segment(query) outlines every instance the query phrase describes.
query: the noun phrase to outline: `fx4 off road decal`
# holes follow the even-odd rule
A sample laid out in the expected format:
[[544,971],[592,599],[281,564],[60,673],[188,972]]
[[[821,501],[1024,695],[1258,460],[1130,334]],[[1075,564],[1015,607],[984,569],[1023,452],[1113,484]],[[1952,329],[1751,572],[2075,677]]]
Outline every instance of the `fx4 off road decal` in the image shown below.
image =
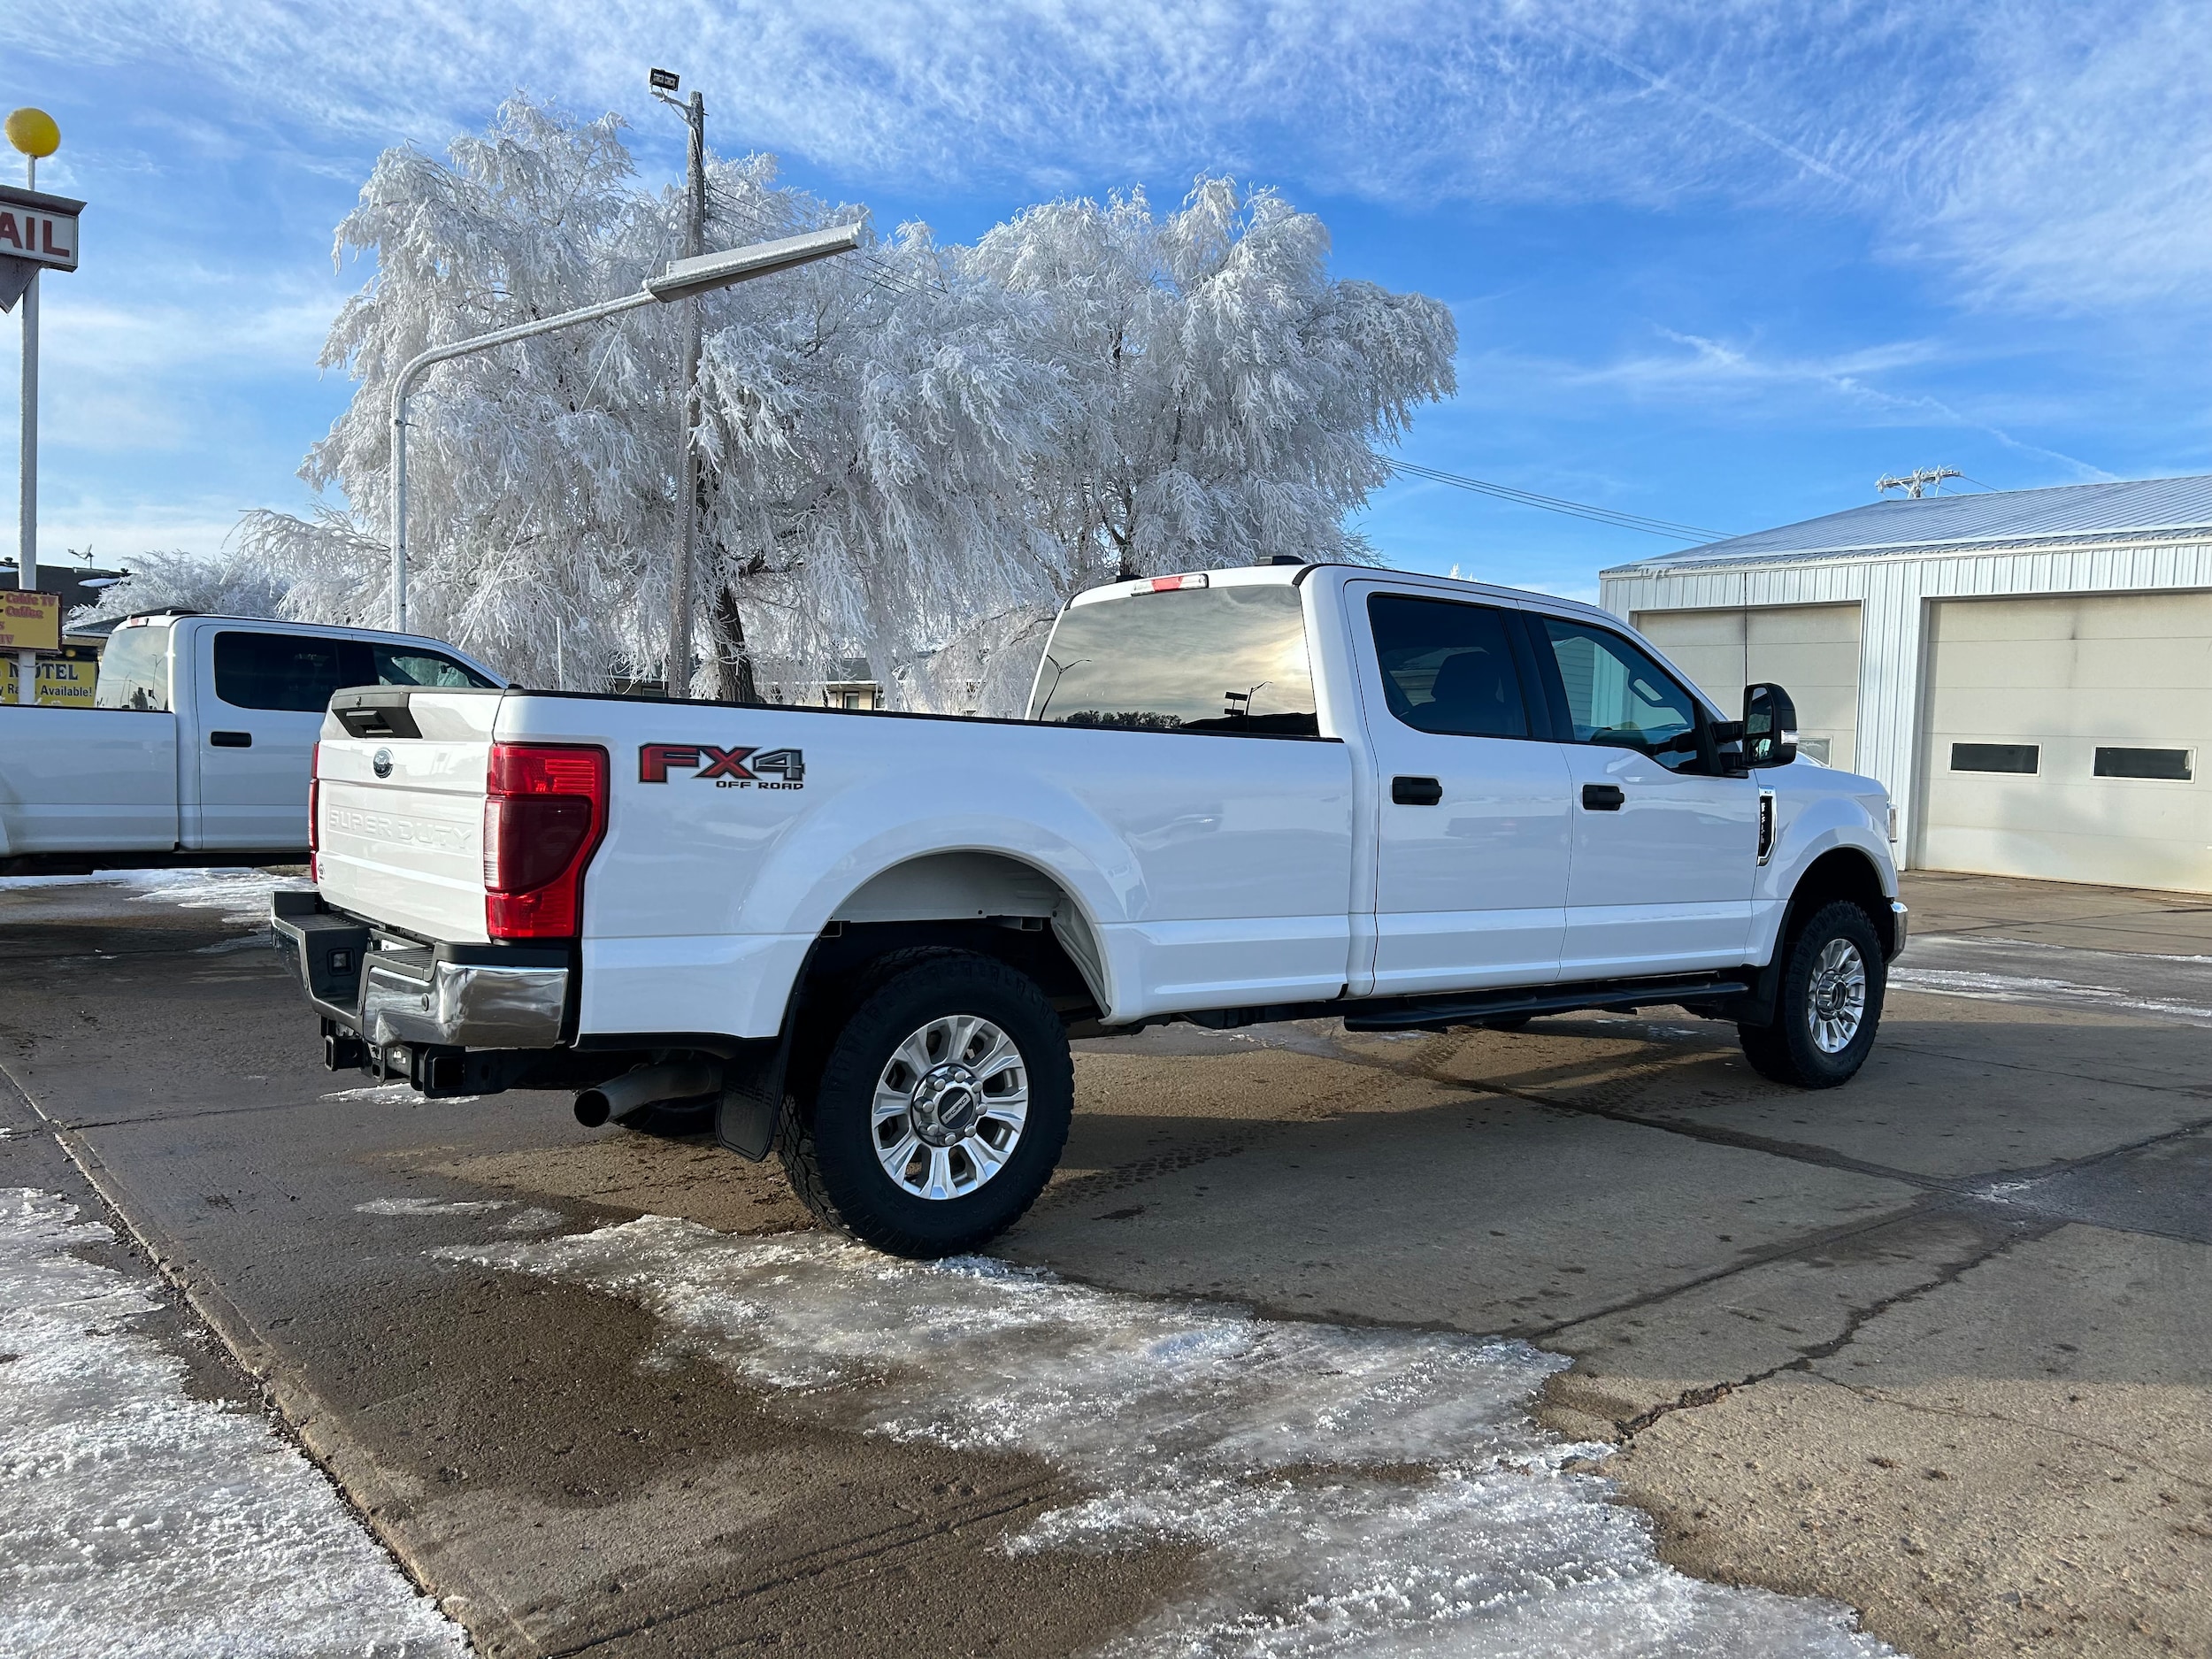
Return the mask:
[[803,787],[804,768],[803,751],[795,748],[764,750],[752,747],[722,748],[704,743],[676,744],[649,743],[640,746],[639,779],[641,783],[668,783],[670,769],[689,771],[696,780],[710,780],[718,787],[795,789]]

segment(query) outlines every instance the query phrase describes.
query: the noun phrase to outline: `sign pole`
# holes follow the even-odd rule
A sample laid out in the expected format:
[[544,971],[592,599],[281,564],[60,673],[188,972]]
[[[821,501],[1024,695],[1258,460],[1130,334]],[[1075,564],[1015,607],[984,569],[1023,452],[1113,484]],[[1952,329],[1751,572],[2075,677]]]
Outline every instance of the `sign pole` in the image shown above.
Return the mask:
[[[4,129],[9,142],[26,157],[26,189],[0,188],[0,248],[13,250],[0,256],[0,309],[10,307],[19,295],[22,303],[18,590],[27,595],[39,589],[37,520],[40,303],[39,274],[43,265],[73,271],[77,264],[76,216],[85,204],[37,192],[37,162],[58,149],[59,129],[45,111],[24,107],[7,115]],[[22,650],[18,654],[17,699],[20,705],[38,701],[36,650]]]
[[[39,281],[35,270],[23,294],[21,368],[18,588],[27,592],[38,588],[37,548],[38,412],[39,393]],[[37,656],[28,649],[17,656],[17,702],[25,707],[36,704]],[[37,156],[26,155],[27,188],[35,191]]]

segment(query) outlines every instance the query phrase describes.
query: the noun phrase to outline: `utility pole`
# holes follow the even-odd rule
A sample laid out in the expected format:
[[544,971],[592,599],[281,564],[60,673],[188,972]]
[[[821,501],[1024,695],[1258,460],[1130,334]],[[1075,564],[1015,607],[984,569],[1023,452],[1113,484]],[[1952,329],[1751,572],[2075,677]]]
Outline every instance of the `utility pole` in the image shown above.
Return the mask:
[[1904,476],[1886,475],[1877,481],[1878,493],[1885,495],[1893,488],[1904,489],[1908,499],[1921,499],[1928,487],[1939,487],[1947,480],[1964,476],[1958,469],[1946,466],[1919,468]]
[[[700,299],[695,296],[685,299],[680,342],[679,534],[672,572],[666,691],[672,698],[688,699],[691,689],[691,649],[698,523],[698,465],[694,434],[698,418],[698,372],[702,344]],[[649,73],[654,96],[681,112],[688,129],[687,178],[687,193],[684,256],[694,258],[703,251],[705,223],[704,112],[703,95],[695,88],[685,104],[672,96],[680,87],[679,75],[656,67]]]

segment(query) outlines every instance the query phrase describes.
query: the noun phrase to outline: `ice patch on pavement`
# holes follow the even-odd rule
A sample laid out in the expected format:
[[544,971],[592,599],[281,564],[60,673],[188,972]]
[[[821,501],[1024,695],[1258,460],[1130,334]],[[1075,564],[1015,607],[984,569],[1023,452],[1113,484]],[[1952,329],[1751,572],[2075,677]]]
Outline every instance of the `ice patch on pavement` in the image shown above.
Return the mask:
[[505,1201],[442,1201],[423,1198],[403,1198],[377,1199],[356,1205],[356,1212],[382,1217],[472,1216],[490,1214],[511,1207]]
[[[1929,935],[1913,941],[1888,976],[1890,986],[1904,990],[2016,1003],[2083,1007],[2199,1025],[2212,1025],[2212,979],[2201,972],[2212,957],[2090,949],[2085,947],[1980,935]],[[2069,978],[2041,970],[2062,967],[2091,978]]]
[[231,1659],[341,1654],[398,1657],[468,1653],[462,1632],[417,1592],[348,1512],[322,1474],[255,1413],[188,1395],[183,1363],[129,1327],[133,1317],[162,1306],[143,1282],[68,1253],[113,1236],[54,1194],[0,1188],[0,1348],[12,1357],[0,1367],[0,1653],[71,1659],[77,1655],[224,1655]]
[[1887,980],[1891,987],[1909,991],[2016,1002],[2070,1002],[2120,1011],[2147,1013],[2194,1024],[2212,1024],[2212,1008],[2140,995],[2124,987],[2093,985],[2039,976],[2006,975],[1967,971],[1892,968]]
[[498,1225],[498,1232],[510,1234],[539,1233],[552,1231],[562,1225],[565,1218],[557,1212],[545,1208],[533,1206],[524,1208],[512,1216],[503,1218]]
[[[313,885],[304,878],[276,875],[264,869],[236,868],[174,869],[99,872],[88,875],[0,877],[0,890],[104,885],[136,889],[130,896],[133,902],[168,902],[183,908],[220,910],[226,922],[259,926],[265,933],[270,914],[270,895],[276,890],[308,890]],[[235,941],[227,941],[216,949],[239,949]]]
[[1011,1551],[1123,1548],[1168,1540],[1202,1548],[1204,1587],[1141,1621],[1108,1648],[1113,1655],[1299,1659],[1336,1655],[1870,1655],[1891,1653],[1835,1605],[1693,1580],[1658,1563],[1641,1514],[1612,1502],[1610,1483],[1566,1466],[1610,1448],[1563,1443],[1530,1421],[1529,1399],[1567,1361],[1515,1341],[1267,1320],[1230,1307],[1106,1293],[978,1257],[928,1265],[897,1261],[817,1234],[741,1239],[671,1217],[652,1217],[561,1239],[441,1248],[440,1257],[572,1284],[640,1304],[663,1322],[667,1348],[708,1358],[767,1391],[782,1411],[892,1438],[1043,1459],[1087,1494],[1006,1541]]

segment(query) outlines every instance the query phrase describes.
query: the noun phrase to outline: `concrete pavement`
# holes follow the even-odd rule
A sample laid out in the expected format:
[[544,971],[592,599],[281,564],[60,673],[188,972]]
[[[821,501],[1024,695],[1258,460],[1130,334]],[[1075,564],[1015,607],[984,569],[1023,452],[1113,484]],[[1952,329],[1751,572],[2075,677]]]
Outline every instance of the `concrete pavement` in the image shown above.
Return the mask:
[[[1652,1517],[1668,1558],[1713,1578],[1838,1597],[1913,1653],[2192,1653],[2212,1647],[2211,1105],[2189,956],[2212,955],[2212,911],[2193,899],[1955,878],[1916,878],[1913,973],[1958,951],[1999,952],[1972,995],[1899,990],[1868,1071],[1847,1089],[1802,1095],[1757,1079],[1723,1028],[1676,1014],[1539,1020],[1525,1033],[1356,1038],[1321,1025],[1216,1035],[1182,1026],[1082,1047],[1078,1118],[1061,1176],[1000,1254],[1081,1281],[1148,1295],[1225,1296],[1285,1317],[1522,1336],[1576,1362],[1546,1390],[1545,1418],[1569,1437],[1617,1444],[1603,1469]],[[780,1417],[623,1302],[435,1264],[425,1249],[510,1224],[570,1231],[654,1211],[745,1234],[801,1225],[779,1174],[692,1143],[579,1129],[552,1095],[426,1103],[314,1068],[311,1024],[241,926],[84,887],[0,894],[0,1042],[9,1074],[104,1181],[420,1576],[452,1598],[488,1652],[890,1651],[1073,1651],[1103,1640],[1198,1571],[1188,1548],[1011,1557],[996,1540],[1068,1494],[1048,1466],[873,1440]],[[2064,972],[2015,972],[2022,956],[2055,956]]]

